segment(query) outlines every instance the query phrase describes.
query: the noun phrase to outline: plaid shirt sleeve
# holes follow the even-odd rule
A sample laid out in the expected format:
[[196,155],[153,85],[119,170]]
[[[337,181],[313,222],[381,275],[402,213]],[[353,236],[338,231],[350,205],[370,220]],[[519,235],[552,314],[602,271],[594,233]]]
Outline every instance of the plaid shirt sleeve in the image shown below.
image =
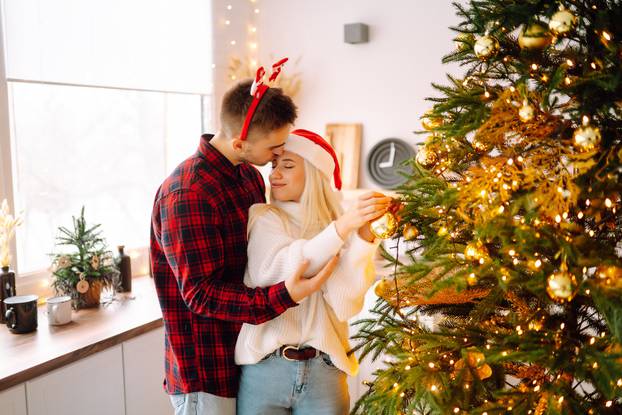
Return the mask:
[[271,320],[289,308],[298,305],[291,298],[283,282],[269,287],[251,289],[240,282],[228,281],[225,274],[224,258],[226,254],[220,228],[220,217],[212,206],[195,192],[190,190],[181,190],[171,193],[162,199],[160,205],[161,231],[161,247],[174,274],[182,297],[189,309],[197,314],[212,318],[240,323],[259,324]]

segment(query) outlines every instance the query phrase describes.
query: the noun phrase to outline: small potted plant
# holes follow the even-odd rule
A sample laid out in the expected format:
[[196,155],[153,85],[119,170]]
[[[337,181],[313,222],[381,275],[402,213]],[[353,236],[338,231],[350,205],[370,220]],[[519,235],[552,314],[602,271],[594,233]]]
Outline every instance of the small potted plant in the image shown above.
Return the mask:
[[102,289],[114,287],[118,280],[118,271],[113,262],[112,254],[107,248],[106,242],[101,236],[100,225],[87,226],[84,216],[84,207],[81,208],[80,218],[72,217],[73,223],[73,229],[58,227],[57,247],[66,247],[65,252],[52,254],[53,260],[52,268],[53,272],[53,279],[52,286],[55,290],[57,295],[70,295],[75,309],[99,306]]

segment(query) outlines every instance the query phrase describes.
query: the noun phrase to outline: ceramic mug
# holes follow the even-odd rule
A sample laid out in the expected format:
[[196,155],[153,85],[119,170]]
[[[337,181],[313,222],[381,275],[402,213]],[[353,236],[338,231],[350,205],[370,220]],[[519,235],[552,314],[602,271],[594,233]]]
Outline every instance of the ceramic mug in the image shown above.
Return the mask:
[[37,306],[38,296],[34,295],[27,295],[23,296],[15,296],[4,299],[4,302],[6,310],[6,324],[12,333],[26,333],[31,332],[37,329]]
[[57,297],[51,297],[46,300],[47,305],[47,309],[48,319],[50,325],[62,325],[67,324],[72,321],[72,304],[70,296],[61,296]]

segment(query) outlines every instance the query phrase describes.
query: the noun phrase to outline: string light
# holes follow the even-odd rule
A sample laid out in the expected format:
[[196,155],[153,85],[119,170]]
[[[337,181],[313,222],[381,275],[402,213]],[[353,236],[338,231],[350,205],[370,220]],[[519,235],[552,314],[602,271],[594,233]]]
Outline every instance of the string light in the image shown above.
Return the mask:
[[232,8],[232,5],[228,5],[227,8],[227,10],[232,10],[233,6]]

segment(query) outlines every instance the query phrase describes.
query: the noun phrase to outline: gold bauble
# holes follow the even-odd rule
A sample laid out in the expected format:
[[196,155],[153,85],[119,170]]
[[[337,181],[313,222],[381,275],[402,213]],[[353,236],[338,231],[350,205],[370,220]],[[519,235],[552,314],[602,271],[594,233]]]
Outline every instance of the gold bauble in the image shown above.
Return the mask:
[[534,118],[535,114],[535,108],[526,100],[524,100],[522,106],[520,107],[518,112],[520,120],[523,122],[528,122],[532,120]]
[[552,37],[547,27],[540,23],[534,23],[530,25],[519,35],[518,42],[521,49],[538,50],[543,49],[552,43]]
[[479,261],[480,263],[488,256],[488,252],[485,246],[479,241],[476,242],[472,242],[468,243],[465,249],[465,258],[470,261]]
[[573,138],[573,143],[576,148],[583,152],[591,151],[597,148],[601,141],[601,133],[599,128],[588,125],[585,125],[578,128],[574,131]]
[[[464,358],[457,361],[454,366],[455,370],[460,370],[464,369],[466,365],[475,370],[477,377],[481,380],[488,378],[492,375],[492,369],[488,364],[484,363],[485,357],[483,353],[477,352],[467,352],[466,363]],[[467,381],[471,381],[472,379],[470,372],[466,372],[463,378]]]
[[381,239],[388,239],[396,233],[398,226],[398,222],[394,214],[390,212],[387,212],[379,218],[370,223],[370,228],[371,232],[377,237]]
[[443,124],[443,119],[439,117],[435,117],[433,116],[431,111],[427,111],[421,119],[421,122],[424,129],[430,131],[435,129],[439,127]]
[[474,42],[474,38],[472,34],[462,33],[459,34],[459,35],[454,38],[454,44],[456,49],[460,51],[467,49],[471,43],[472,44]]
[[466,279],[467,283],[469,286],[473,286],[477,284],[478,283],[478,279],[476,275],[473,273],[472,273],[468,275]]
[[410,224],[406,224],[403,229],[403,230],[402,234],[405,240],[409,241],[413,240],[418,237],[419,233],[419,231],[414,225]]
[[562,270],[552,274],[548,277],[546,290],[551,299],[557,302],[563,303],[564,302],[571,301],[575,296],[577,292],[577,287],[578,285],[575,276],[567,271]]
[[374,292],[377,296],[381,298],[386,299],[390,296],[391,290],[394,286],[393,282],[387,279],[383,278],[378,282],[374,288]]
[[552,33],[557,36],[564,36],[571,32],[575,28],[577,21],[576,16],[569,11],[564,9],[557,12],[551,17],[549,24],[549,28]]
[[479,38],[478,38],[474,45],[474,52],[477,57],[482,60],[487,60],[497,55],[500,49],[500,45],[497,39],[489,35],[485,35]]
[[438,156],[434,150],[429,145],[423,145],[418,151],[416,157],[416,161],[422,166],[427,169],[432,168],[436,164],[438,160]]

